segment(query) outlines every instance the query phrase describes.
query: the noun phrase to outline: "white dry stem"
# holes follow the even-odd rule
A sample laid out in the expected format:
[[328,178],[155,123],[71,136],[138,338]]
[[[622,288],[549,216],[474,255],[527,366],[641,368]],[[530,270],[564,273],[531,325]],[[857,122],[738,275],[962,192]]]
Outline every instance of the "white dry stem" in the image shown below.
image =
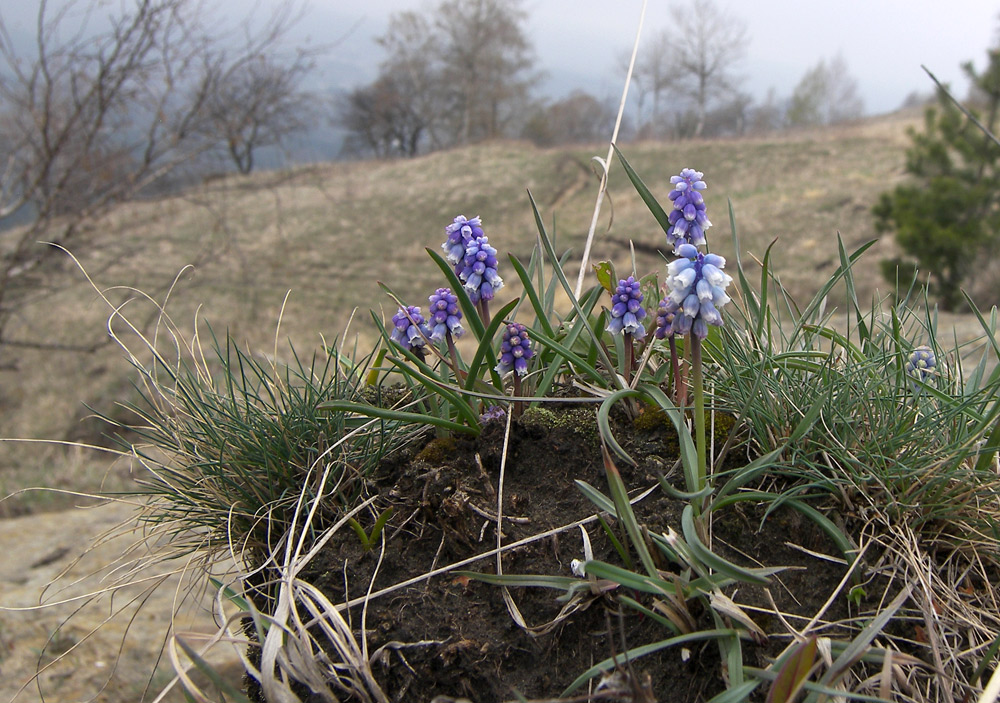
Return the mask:
[[607,155],[602,165],[602,174],[591,222],[588,233],[574,295],[579,300],[588,266],[593,241],[604,197],[607,189],[608,177],[608,171],[614,152],[613,147],[617,140],[623,116],[638,50],[648,0],[643,0],[638,23],[636,34],[623,88],[622,95]]

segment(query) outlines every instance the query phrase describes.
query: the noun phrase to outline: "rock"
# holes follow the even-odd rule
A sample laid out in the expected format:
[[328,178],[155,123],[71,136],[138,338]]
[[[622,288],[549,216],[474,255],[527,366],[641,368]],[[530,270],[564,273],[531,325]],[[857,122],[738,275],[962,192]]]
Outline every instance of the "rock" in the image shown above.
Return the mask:
[[[203,572],[184,582],[179,575],[166,572],[183,568],[188,562],[180,559],[134,571],[136,562],[149,554],[134,523],[135,506],[113,501],[100,506],[26,516],[0,522],[0,702],[32,703],[43,700],[47,703],[64,703],[94,700],[104,703],[130,703],[152,699],[172,679],[173,671],[167,656],[159,656],[172,624],[196,650],[201,648],[198,635],[213,635],[217,629],[211,613],[214,594]],[[208,660],[228,680],[238,685],[243,671],[236,653],[229,645],[216,645],[209,653]],[[183,696],[176,686],[164,700],[183,701]],[[195,585],[185,600],[185,582]]]

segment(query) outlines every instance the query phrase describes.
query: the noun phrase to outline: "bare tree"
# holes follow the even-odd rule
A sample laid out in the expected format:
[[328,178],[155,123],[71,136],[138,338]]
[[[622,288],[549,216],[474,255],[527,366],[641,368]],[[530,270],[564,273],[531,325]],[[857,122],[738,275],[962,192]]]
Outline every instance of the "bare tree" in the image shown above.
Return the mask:
[[613,130],[616,117],[616,108],[608,102],[600,100],[584,91],[576,90],[568,96],[549,105],[539,106],[525,126],[522,135],[541,147],[559,144],[593,142],[605,139]]
[[441,56],[440,39],[430,18],[413,11],[405,11],[392,14],[386,33],[376,40],[386,52],[386,57],[380,66],[379,76],[370,88],[383,95],[391,93],[393,106],[391,114],[397,124],[392,130],[396,139],[406,146],[402,150],[406,156],[415,156],[421,145],[421,139],[426,137],[431,149],[441,148],[442,144],[439,130],[446,98],[446,89],[441,79]]
[[111,15],[101,0],[68,1],[56,6],[42,0],[38,11],[33,48],[28,53],[18,47],[0,13],[0,175],[0,219],[26,208],[34,215],[30,225],[0,233],[0,346],[30,342],[8,338],[5,333],[21,299],[43,292],[46,281],[43,271],[48,247],[38,245],[38,240],[70,244],[87,223],[117,204],[159,186],[217,143],[206,127],[208,107],[227,67],[250,64],[252,57],[266,55],[281,34],[272,26],[257,36],[247,31],[242,52],[224,52],[229,37],[206,34],[198,0],[132,0]]
[[376,80],[367,87],[356,89],[342,101],[337,121],[354,133],[355,140],[367,145],[377,154],[386,150],[382,146],[384,121],[377,130],[364,122],[365,112],[379,106],[381,118],[393,118],[408,136],[401,139],[399,153],[417,153],[407,147],[417,129],[429,148],[435,149],[518,133],[530,105],[530,90],[536,76],[531,73],[533,62],[531,48],[522,26],[527,17],[518,0],[445,0],[426,15],[410,11],[392,15],[387,33],[378,39],[387,54]]
[[725,13],[709,0],[701,0],[697,2],[678,4],[673,9],[673,25],[669,33],[673,56],[673,74],[677,93],[693,101],[696,120],[693,136],[702,136],[710,103],[714,98],[723,97],[734,92],[736,84],[733,68],[744,58],[749,42],[746,25],[743,20]]
[[858,93],[857,81],[850,75],[845,61],[842,55],[838,54],[829,63],[823,58],[816,65],[806,71],[794,90],[791,98],[787,115],[788,123],[791,127],[834,124],[859,117],[864,113],[863,101]]
[[463,144],[480,139],[497,137],[503,134],[511,121],[526,104],[533,79],[528,73],[533,63],[531,47],[523,29],[526,16],[519,0],[444,0],[437,10],[435,23],[442,40],[442,83],[451,87],[448,115],[454,117],[451,130],[456,143]]
[[224,71],[216,78],[206,106],[206,135],[209,139],[220,138],[237,168],[243,174],[249,174],[254,166],[254,152],[262,147],[279,145],[290,136],[307,129],[315,112],[316,102],[312,93],[302,88],[302,81],[313,68],[309,55],[300,50],[292,60],[284,61],[265,53],[256,53],[230,67],[216,66]]
[[370,85],[357,88],[341,98],[337,106],[338,122],[350,132],[348,150],[357,153],[369,151],[379,158],[402,156],[411,157],[417,154],[425,131],[428,125],[424,117],[417,109],[418,102],[409,94],[408,82],[397,80],[393,75],[384,75]]
[[[676,81],[674,67],[675,57],[673,49],[674,39],[671,32],[666,29],[662,29],[643,43],[634,68],[632,79],[636,89],[638,100],[638,121],[642,132],[644,124],[652,125],[652,130],[656,132],[660,123],[662,101],[675,87]],[[644,119],[644,108],[647,97],[652,97],[652,110],[648,121]],[[626,68],[631,55],[627,54],[623,57],[622,63]]]

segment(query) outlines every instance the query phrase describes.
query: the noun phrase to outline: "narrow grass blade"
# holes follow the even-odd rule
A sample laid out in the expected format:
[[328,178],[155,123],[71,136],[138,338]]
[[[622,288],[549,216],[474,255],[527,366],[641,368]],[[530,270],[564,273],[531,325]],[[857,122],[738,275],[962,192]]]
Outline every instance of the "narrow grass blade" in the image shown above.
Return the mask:
[[[492,362],[496,350],[493,345],[493,341],[500,327],[504,324],[507,317],[520,301],[516,299],[509,302],[495,313],[491,321],[489,327],[485,329],[472,360],[469,365],[468,376],[466,383],[466,390],[472,390],[481,373],[484,363]],[[503,387],[501,378],[493,369],[491,364],[490,370],[494,387],[499,389]]]
[[761,681],[754,679],[733,687],[711,698],[707,703],[744,703],[751,700],[751,694],[761,685]]
[[649,384],[640,384],[639,389],[644,395],[652,400],[665,412],[674,426],[677,433],[680,454],[685,477],[686,487],[691,494],[701,494],[707,486],[699,486],[698,471],[697,450],[689,429],[680,410],[667,396],[660,387]]
[[554,337],[553,329],[549,320],[547,312],[544,307],[537,291],[532,283],[530,274],[525,268],[518,258],[514,254],[510,254],[509,259],[522,284],[535,313],[537,321],[544,333],[549,337]]
[[[738,631],[730,629],[713,629],[677,636],[631,649],[621,655],[631,661],[670,647],[696,642],[716,639],[740,634]],[[561,696],[566,697],[589,680],[596,676],[614,669],[616,662],[613,658],[608,658],[591,667],[578,677],[562,692]]]
[[[794,344],[803,328],[808,322],[833,288],[847,272],[843,262],[819,290],[799,316],[796,324],[789,337],[788,345]],[[849,256],[846,264],[847,268],[851,267],[865,252],[875,244],[878,240],[872,240],[858,248]]]
[[591,381],[603,384],[606,377],[584,359],[564,345],[545,335],[535,330],[528,330],[529,336],[540,345],[546,348],[551,349],[568,362],[587,375]]
[[617,156],[622,164],[624,170],[640,197],[663,230],[665,235],[671,226],[669,222],[668,215],[636,172],[616,145],[612,145]]
[[491,584],[512,587],[539,587],[567,591],[575,589],[586,589],[591,586],[587,580],[571,577],[540,575],[513,575],[505,574],[499,575],[486,573],[466,571],[454,571],[454,575]]
[[[757,294],[751,287],[743,269],[740,253],[740,245],[733,206],[731,198],[728,202],[728,209],[737,275],[744,302],[746,306],[749,320],[753,324],[755,331],[759,328],[763,332],[763,322],[762,309]],[[756,339],[760,339],[759,331]]]
[[[673,620],[643,605],[637,601],[627,596],[619,595],[618,598],[619,602],[650,618],[669,630],[675,635],[680,635],[684,633]],[[660,604],[663,605],[661,600]]]
[[705,566],[713,570],[736,580],[761,585],[769,585],[771,581],[753,570],[742,567],[732,563],[711,551],[702,543],[695,528],[693,506],[689,504],[685,506],[682,512],[681,523],[684,538],[696,559]]
[[899,609],[909,597],[915,585],[911,583],[898,594],[883,611],[870,621],[866,627],[851,641],[847,647],[833,663],[817,684],[829,686],[833,684],[861,659],[873,640],[877,637]]
[[580,304],[561,267],[552,242],[548,235],[533,198],[529,192],[529,198],[539,234],[546,252],[549,257],[560,283],[564,289],[591,338],[595,341],[600,359],[608,371],[613,385],[620,389],[624,387],[623,382],[614,371],[615,367],[601,345],[596,343],[599,338],[590,325],[584,312],[581,308]]
[[870,342],[870,336],[868,328],[864,321],[864,317],[861,311],[856,292],[853,275],[853,268],[848,258],[842,237],[838,231],[837,239],[838,251],[842,267],[844,271],[844,280],[849,299],[855,312],[859,335],[863,347]]
[[637,466],[636,462],[616,440],[610,426],[610,410],[620,400],[630,397],[641,397],[641,391],[630,389],[618,390],[606,398],[601,404],[598,410],[597,421],[600,434],[605,443],[611,446],[617,455],[626,461],[630,466]]
[[655,579],[659,576],[640,527],[634,513],[622,478],[607,449],[606,445],[602,443],[602,454],[606,473],[608,477],[610,491],[615,504],[618,519],[623,524],[635,550],[648,574]]
[[214,686],[218,688],[221,692],[229,695],[234,703],[250,703],[249,699],[237,688],[224,678],[188,644],[178,636],[175,640],[184,652],[191,660],[197,669],[211,681]]
[[584,495],[601,510],[611,515],[615,515],[615,509],[614,502],[597,489],[585,481],[577,479],[574,482]]

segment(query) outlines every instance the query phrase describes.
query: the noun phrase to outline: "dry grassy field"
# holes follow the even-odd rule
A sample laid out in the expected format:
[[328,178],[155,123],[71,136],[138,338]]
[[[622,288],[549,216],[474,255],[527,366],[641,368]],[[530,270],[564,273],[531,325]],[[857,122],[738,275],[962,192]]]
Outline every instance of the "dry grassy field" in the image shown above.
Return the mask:
[[[55,291],[31,301],[8,333],[9,338],[37,340],[53,345],[96,344],[91,353],[27,348],[17,350],[16,367],[0,370],[0,437],[100,442],[104,427],[87,410],[114,415],[116,402],[133,398],[131,369],[121,349],[108,341],[108,309],[82,271],[128,318],[149,332],[164,301],[171,321],[188,336],[210,324],[218,335],[230,334],[260,354],[288,356],[290,341],[300,356],[308,357],[343,334],[354,310],[358,312],[345,336],[364,350],[375,336],[368,309],[389,316],[396,307],[375,285],[382,280],[406,300],[420,305],[440,282],[439,271],[423,250],[439,248],[445,227],[456,214],[481,215],[508,282],[516,278],[504,258],[508,251],[527,261],[537,235],[526,192],[530,190],[561,249],[572,249],[578,262],[592,214],[597,185],[591,159],[607,149],[597,146],[540,150],[525,143],[502,142],[393,162],[336,163],[210,181],[177,196],[123,205],[67,245],[81,265],[61,253],[49,256],[45,282]],[[786,288],[804,303],[836,267],[838,231],[850,250],[876,237],[870,210],[880,193],[902,180],[907,125],[917,124],[917,114],[880,117],[849,126],[750,139],[624,145],[623,152],[657,196],[666,198],[670,175],[689,165],[707,174],[711,249],[730,257],[733,252],[726,202],[731,201],[736,216],[744,265],[753,272],[754,261],[775,238],[774,267]],[[0,495],[34,485],[85,492],[120,489],[130,481],[128,463],[75,447],[4,442],[0,446]],[[663,267],[655,248],[664,244],[663,235],[615,161],[592,260],[613,259],[621,272],[629,265],[628,240],[634,241],[640,273]],[[60,508],[77,499],[49,492],[33,492],[0,502],[0,516]],[[890,238],[880,240],[855,270],[862,301],[878,293],[878,260],[894,252]],[[498,294],[504,300],[518,292],[515,284]]]

